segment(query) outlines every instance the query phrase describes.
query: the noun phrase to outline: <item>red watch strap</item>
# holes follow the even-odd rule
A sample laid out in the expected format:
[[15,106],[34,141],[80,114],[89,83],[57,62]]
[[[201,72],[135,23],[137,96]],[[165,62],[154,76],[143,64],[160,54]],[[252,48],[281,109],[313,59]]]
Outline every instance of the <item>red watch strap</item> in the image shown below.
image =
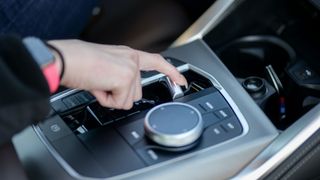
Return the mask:
[[60,76],[57,69],[56,65],[53,63],[51,64],[46,65],[48,66],[43,67],[42,71],[48,83],[49,88],[51,93],[53,93],[58,89],[60,82]]

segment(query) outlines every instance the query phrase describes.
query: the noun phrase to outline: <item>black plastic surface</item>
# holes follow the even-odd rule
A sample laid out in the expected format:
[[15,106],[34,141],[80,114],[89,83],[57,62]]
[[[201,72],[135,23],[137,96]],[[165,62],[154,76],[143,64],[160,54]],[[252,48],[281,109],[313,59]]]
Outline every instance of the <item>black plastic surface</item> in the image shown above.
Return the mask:
[[107,129],[103,128],[95,131],[92,131],[87,134],[79,135],[79,137],[87,149],[91,152],[91,156],[95,158],[100,164],[103,169],[105,169],[110,176],[118,175],[126,172],[138,169],[145,167],[143,162],[117,132],[113,129]]
[[61,157],[79,174],[83,176],[92,177],[107,177],[111,175],[97,162],[97,160],[92,155],[92,153],[86,149],[83,145],[75,135],[72,134],[65,137],[55,141],[51,142],[54,147]]

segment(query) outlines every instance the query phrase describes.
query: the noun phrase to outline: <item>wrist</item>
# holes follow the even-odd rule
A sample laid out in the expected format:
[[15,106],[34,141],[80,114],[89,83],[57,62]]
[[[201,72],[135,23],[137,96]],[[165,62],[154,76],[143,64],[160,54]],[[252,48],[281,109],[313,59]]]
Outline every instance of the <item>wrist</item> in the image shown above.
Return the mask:
[[60,81],[58,67],[55,65],[60,65],[55,63],[58,61],[56,60],[54,55],[49,49],[44,42],[37,38],[33,37],[28,37],[23,39],[23,43],[36,63],[37,63],[42,71],[43,74],[47,81],[49,89],[51,93],[55,92],[58,89]]
[[46,42],[47,47],[49,48],[51,52],[54,57],[55,61],[54,63],[57,69],[60,78],[60,82],[61,82],[64,76],[65,64],[64,56],[63,56],[61,51],[57,47],[57,46],[50,42]]
[[60,50],[62,49],[56,41],[47,41],[46,44],[51,51],[56,60],[55,63],[56,66],[59,74],[60,76],[60,82],[63,86],[63,82],[65,81],[65,59],[62,51]]

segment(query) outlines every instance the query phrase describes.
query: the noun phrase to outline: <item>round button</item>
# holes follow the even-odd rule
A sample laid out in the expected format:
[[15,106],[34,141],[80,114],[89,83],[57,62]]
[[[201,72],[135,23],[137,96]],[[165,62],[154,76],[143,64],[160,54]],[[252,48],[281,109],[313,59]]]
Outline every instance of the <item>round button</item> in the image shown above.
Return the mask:
[[243,84],[244,88],[248,91],[253,98],[259,98],[266,94],[266,89],[265,84],[262,78],[251,76],[253,77],[247,77],[243,82]]
[[203,124],[201,114],[197,109],[190,105],[184,103],[174,102],[162,104],[151,109],[147,114],[145,120],[144,126],[146,134],[150,139],[159,144],[164,146],[171,147],[180,147],[188,145],[194,142],[201,136],[203,128]]

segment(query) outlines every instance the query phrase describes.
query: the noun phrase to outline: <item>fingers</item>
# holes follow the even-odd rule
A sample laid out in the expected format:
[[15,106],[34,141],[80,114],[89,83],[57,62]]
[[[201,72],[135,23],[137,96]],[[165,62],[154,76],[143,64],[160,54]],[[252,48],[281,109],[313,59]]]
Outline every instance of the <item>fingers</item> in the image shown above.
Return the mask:
[[180,85],[187,85],[187,81],[183,75],[181,75],[179,71],[172,65],[165,60],[161,55],[157,54],[151,54],[140,51],[138,51],[139,57],[140,69],[143,70],[149,71],[154,70],[158,71],[166,75],[173,81]]
[[114,90],[111,92],[107,92],[98,90],[94,90],[90,92],[95,96],[97,100],[102,106],[107,107],[118,109],[125,109],[127,110],[132,108],[134,101],[139,101],[142,97],[142,90],[140,78],[140,75],[137,75],[134,82],[133,83],[128,85],[127,88],[122,88],[118,90]]
[[127,97],[130,96],[126,93],[120,92],[108,92],[97,90],[90,91],[96,98],[100,105],[107,107],[118,109],[128,109],[128,106],[130,105],[126,105]]
[[135,81],[135,90],[134,101],[137,101],[141,99],[142,97],[142,88],[141,84],[140,71]]

